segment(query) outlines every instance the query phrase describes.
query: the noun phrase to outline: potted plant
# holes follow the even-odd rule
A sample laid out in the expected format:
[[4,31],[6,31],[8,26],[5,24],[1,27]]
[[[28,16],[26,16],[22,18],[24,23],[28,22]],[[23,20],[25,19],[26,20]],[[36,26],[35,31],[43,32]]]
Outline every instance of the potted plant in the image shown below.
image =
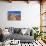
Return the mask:
[[38,37],[41,38],[42,34],[42,32],[39,32],[38,28],[39,29],[38,27],[33,27],[31,28],[35,31],[34,35],[34,39],[35,41]]
[[34,37],[35,41],[38,36],[38,30],[37,32],[38,28],[39,27],[32,27],[35,32],[34,35]]

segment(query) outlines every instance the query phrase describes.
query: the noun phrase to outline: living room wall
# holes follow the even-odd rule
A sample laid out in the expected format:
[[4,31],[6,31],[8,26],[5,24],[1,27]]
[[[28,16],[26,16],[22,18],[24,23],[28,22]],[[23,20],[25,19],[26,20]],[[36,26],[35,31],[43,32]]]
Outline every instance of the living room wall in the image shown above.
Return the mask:
[[[36,0],[35,2],[33,1],[29,2],[29,4],[25,3],[27,2],[21,1],[16,1],[11,3],[5,2],[0,2],[0,27],[11,27],[24,28],[29,28],[27,27],[31,28],[33,26],[40,26],[40,5]],[[8,11],[21,11],[21,20],[19,21],[9,21],[7,17],[8,16],[7,12],[8,14]]]

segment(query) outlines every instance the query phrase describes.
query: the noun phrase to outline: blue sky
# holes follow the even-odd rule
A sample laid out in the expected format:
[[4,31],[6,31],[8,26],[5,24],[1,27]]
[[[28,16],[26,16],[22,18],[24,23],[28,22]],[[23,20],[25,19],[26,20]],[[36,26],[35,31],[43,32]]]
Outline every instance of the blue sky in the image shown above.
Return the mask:
[[8,14],[15,14],[17,16],[21,16],[21,11],[8,11]]

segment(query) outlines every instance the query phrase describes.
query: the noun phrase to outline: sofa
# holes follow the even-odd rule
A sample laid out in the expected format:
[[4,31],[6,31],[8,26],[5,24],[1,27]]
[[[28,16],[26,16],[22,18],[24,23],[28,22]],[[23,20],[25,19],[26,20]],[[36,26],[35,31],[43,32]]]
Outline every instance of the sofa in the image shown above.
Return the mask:
[[[24,29],[24,32],[25,30],[26,29],[29,29],[27,28],[16,28],[11,27],[7,30],[10,32],[10,35],[6,37],[5,35],[5,39],[7,39],[14,40],[12,39],[16,40],[20,40],[21,43],[30,43],[34,41],[34,37],[32,35],[32,31],[31,30],[29,34],[27,31],[26,31],[27,32],[23,34],[21,31],[23,29]],[[29,35],[30,33],[31,35]],[[28,31],[29,31],[30,30],[28,30]]]

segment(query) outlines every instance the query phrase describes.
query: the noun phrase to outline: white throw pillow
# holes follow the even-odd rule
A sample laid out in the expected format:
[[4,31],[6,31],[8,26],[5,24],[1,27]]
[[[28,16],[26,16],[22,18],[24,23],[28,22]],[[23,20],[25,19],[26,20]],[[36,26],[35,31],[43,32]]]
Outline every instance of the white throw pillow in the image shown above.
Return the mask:
[[27,28],[23,29],[25,28],[21,29],[21,33],[24,35],[27,31]]
[[5,29],[3,32],[4,35],[10,35],[10,32],[9,34],[8,29]]

